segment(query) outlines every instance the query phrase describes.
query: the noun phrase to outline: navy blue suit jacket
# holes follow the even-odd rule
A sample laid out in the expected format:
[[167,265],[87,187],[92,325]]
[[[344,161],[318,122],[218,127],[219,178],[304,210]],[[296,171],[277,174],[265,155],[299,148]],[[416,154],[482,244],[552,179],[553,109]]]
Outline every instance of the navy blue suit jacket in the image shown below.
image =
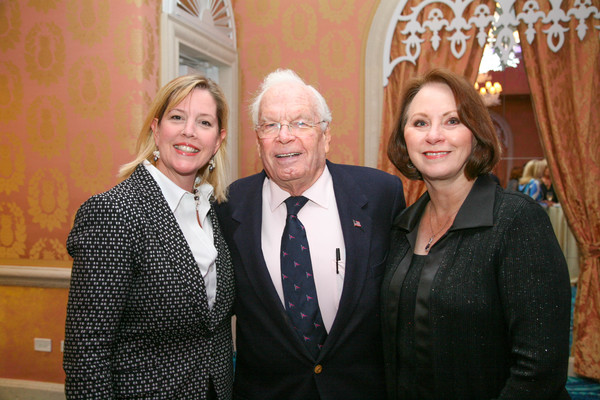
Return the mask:
[[379,301],[380,288],[392,222],[405,205],[401,182],[398,178],[378,170],[364,167],[339,165],[327,162],[331,174],[346,248],[346,274],[338,311],[326,341],[317,359],[313,358],[293,330],[270,276],[261,250],[262,194],[263,181],[266,177],[264,172],[236,181],[230,187],[230,200],[217,208],[225,238],[231,249],[236,281],[236,298],[234,309],[237,319],[236,339],[237,347],[236,369],[234,383],[234,399],[384,399],[385,395]]

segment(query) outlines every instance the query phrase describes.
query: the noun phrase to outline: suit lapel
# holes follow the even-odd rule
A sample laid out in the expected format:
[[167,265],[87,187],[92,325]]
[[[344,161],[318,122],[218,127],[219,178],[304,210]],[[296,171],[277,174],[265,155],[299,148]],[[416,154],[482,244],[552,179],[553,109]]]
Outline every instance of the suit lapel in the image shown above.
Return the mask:
[[214,243],[218,253],[216,262],[217,278],[217,288],[215,303],[211,312],[211,326],[215,326],[227,316],[226,314],[230,313],[231,307],[233,300],[234,289],[233,268],[229,250],[222,235],[218,219],[213,205],[212,204],[209,213],[213,229]]
[[237,221],[239,225],[232,236],[240,253],[243,267],[249,282],[253,287],[257,296],[264,304],[266,308],[276,313],[281,314],[284,318],[283,322],[287,324],[284,317],[285,311],[273,283],[266,264],[262,250],[261,237],[262,211],[262,190],[263,182],[266,177],[264,173],[256,175],[256,180],[246,184],[248,189],[245,193],[245,198],[235,210],[232,215],[233,220]]
[[194,307],[198,309],[204,321],[208,324],[209,318],[208,300],[203,280],[188,244],[182,232],[157,183],[141,164],[132,175],[131,179],[139,183],[139,192],[145,199],[145,210],[152,229],[162,245],[163,254],[158,253],[169,261],[169,266],[177,271],[182,280],[185,289]]
[[351,176],[334,164],[328,163],[328,167],[332,177],[334,189],[346,251],[346,263],[344,283],[337,314],[329,335],[322,352],[327,352],[329,346],[337,342],[340,335],[343,331],[352,315],[357,304],[356,300],[361,294],[368,274],[370,241],[371,241],[372,219],[364,210],[368,202],[367,198]]

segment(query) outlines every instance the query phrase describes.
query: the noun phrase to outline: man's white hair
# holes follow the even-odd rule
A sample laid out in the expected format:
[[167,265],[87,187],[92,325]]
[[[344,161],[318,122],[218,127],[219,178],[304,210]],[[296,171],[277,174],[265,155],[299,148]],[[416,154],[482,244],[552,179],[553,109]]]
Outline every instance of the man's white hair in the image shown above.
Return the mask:
[[295,84],[299,84],[306,87],[314,95],[314,110],[320,121],[324,121],[330,123],[332,119],[331,112],[323,96],[312,86],[305,83],[293,70],[287,69],[278,69],[266,76],[261,85],[258,93],[250,106],[250,112],[252,121],[255,127],[258,125],[260,105],[263,95],[271,88],[282,83]]

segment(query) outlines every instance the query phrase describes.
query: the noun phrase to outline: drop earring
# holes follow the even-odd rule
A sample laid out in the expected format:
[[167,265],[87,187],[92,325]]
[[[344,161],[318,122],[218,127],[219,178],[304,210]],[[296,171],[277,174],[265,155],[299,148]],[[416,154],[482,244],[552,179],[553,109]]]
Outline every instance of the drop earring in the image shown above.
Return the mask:
[[157,150],[153,151],[154,162],[157,162],[160,157],[160,152],[157,148]]
[[211,172],[215,169],[216,165],[215,166],[214,155],[210,160],[208,164],[209,173],[210,172]]

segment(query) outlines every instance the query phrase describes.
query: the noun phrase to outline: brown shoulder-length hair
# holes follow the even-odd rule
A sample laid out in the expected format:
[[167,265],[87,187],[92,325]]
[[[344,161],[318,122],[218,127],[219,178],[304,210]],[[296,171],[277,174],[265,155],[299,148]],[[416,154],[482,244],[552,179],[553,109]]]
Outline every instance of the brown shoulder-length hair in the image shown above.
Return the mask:
[[389,141],[387,153],[390,160],[404,176],[413,180],[422,180],[422,175],[414,166],[410,160],[404,136],[404,131],[408,118],[408,108],[419,91],[429,83],[441,83],[447,85],[453,92],[457,108],[458,117],[463,124],[469,128],[475,139],[475,143],[465,166],[465,175],[470,181],[483,174],[489,173],[499,160],[501,152],[500,144],[488,111],[481,98],[472,85],[467,82],[465,78],[446,69],[438,68],[430,71],[423,76],[411,80],[405,87],[400,100],[401,105],[398,111],[395,124]]

